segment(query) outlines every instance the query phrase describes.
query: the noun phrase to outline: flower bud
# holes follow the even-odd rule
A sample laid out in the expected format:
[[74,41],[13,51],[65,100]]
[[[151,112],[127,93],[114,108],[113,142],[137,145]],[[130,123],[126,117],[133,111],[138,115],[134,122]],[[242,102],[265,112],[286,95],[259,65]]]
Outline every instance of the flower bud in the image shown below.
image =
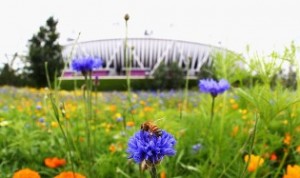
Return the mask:
[[125,21],[128,21],[129,19],[129,15],[127,14],[126,13],[124,17]]

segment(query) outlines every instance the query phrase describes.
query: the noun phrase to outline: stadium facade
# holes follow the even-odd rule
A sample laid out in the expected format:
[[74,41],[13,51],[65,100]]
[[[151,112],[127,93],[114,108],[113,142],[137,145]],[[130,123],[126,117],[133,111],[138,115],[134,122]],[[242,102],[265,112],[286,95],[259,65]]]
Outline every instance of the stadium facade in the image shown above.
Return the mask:
[[103,64],[102,68],[97,69],[93,72],[93,76],[98,76],[111,78],[112,77],[125,77],[129,59],[131,65],[130,69],[131,77],[136,77],[140,78],[152,76],[161,63],[169,64],[172,62],[177,62],[180,67],[191,77],[195,77],[200,70],[202,65],[211,61],[213,54],[217,52],[226,52],[225,49],[209,45],[198,43],[185,41],[165,39],[145,38],[127,38],[129,39],[120,38],[118,39],[110,39],[76,43],[65,45],[63,49],[63,56],[67,64],[63,74],[64,78],[79,76],[80,74],[73,71],[69,64],[72,59],[76,58],[91,57],[100,58],[103,60]]

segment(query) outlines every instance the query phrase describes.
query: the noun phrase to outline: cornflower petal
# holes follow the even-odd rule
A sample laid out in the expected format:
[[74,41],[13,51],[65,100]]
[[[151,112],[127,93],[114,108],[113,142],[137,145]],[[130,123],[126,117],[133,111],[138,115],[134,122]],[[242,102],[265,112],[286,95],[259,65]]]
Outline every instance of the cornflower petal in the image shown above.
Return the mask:
[[157,136],[151,134],[151,133],[144,131],[139,131],[137,132],[136,132],[134,136],[133,136],[129,139],[127,152],[129,155],[128,159],[133,159],[136,163],[140,163],[144,161],[144,160],[153,164],[157,164],[158,163],[162,160],[164,156],[171,156],[175,155],[176,152],[174,148],[176,141],[173,136],[166,132],[167,131],[162,131],[162,136],[157,137]]
[[222,79],[218,82],[212,79],[201,79],[203,80],[199,80],[199,85],[198,85],[201,92],[208,93],[215,97],[219,94],[223,93],[224,92],[230,88],[230,85],[227,80],[223,79]]
[[73,69],[73,70],[84,73],[91,71],[96,68],[98,68],[102,66],[102,60],[99,58],[85,57],[87,58],[77,58],[72,60],[72,64],[71,65]]

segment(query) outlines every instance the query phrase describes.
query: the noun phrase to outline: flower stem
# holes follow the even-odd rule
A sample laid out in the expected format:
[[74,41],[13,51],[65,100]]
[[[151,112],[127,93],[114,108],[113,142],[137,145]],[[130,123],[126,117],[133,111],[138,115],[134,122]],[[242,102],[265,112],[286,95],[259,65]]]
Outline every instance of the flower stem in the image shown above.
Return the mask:
[[[84,95],[85,105],[86,114],[85,121],[85,126],[87,141],[87,153],[88,159],[93,159],[93,150],[91,142],[91,137],[90,122],[92,119],[92,95],[91,74],[91,70],[84,75],[85,83]],[[92,162],[88,161],[88,166],[91,167],[87,170],[89,170],[89,175],[92,175],[92,171],[91,166],[92,168]]]
[[151,176],[151,178],[158,178],[156,167],[157,166],[152,165],[154,166],[151,166],[150,172]]
[[210,119],[209,123],[208,128],[210,128],[213,120],[214,114],[214,110],[215,100],[215,96],[212,96],[212,101],[211,108]]
[[49,95],[49,96],[51,104],[56,120],[63,135],[63,138],[66,144],[67,148],[67,150],[68,158],[71,164],[71,168],[74,173],[75,169],[74,162],[72,155],[71,154],[72,150],[71,146],[70,141],[68,138],[66,133],[63,127],[62,128],[62,123],[60,121],[57,105],[55,104],[56,102],[52,94]]
[[[256,133],[258,121],[259,118],[257,112],[255,115],[255,120],[254,127],[250,134],[250,137],[252,137],[250,141],[250,147],[248,152],[250,153],[248,154],[249,156],[252,155],[254,145]],[[246,165],[245,165],[241,175],[240,174],[239,178],[243,178],[244,177],[248,166],[250,162],[250,158],[246,163]]]
[[[286,161],[288,154],[289,154],[287,150],[284,154],[282,161],[280,163],[279,168],[278,168],[274,177],[275,178],[277,178],[279,175],[284,165],[284,164]],[[290,148],[286,149],[289,150],[289,149]]]

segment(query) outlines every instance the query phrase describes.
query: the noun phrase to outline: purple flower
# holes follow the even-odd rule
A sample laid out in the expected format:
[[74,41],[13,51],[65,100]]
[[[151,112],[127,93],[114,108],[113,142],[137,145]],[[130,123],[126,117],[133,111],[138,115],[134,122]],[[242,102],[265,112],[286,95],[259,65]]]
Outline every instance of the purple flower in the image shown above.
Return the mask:
[[40,119],[39,117],[39,122],[42,123],[46,122],[45,121],[45,120],[42,116]]
[[127,151],[129,155],[129,159],[133,159],[136,163],[141,163],[145,161],[153,165],[157,164],[162,160],[164,156],[170,156],[175,155],[176,152],[174,148],[176,141],[173,136],[165,131],[162,131],[162,136],[157,137],[157,136],[150,133],[151,132],[142,131],[143,130],[136,132],[135,135],[130,138],[128,143],[128,147]]
[[192,148],[193,152],[196,153],[202,148],[202,145],[199,143],[192,146]]
[[219,94],[223,93],[224,92],[230,88],[230,85],[227,80],[223,79],[222,79],[218,82],[212,79],[204,79],[199,81],[199,87],[200,91],[205,93],[209,93],[214,97],[215,97]]
[[98,68],[102,66],[102,60],[99,58],[85,57],[87,58],[77,58],[72,60],[72,66],[73,70],[80,72],[82,72],[84,74],[88,73],[86,72],[91,72],[94,68]]
[[36,107],[37,110],[41,110],[42,108],[42,106],[38,105]]
[[122,122],[123,121],[123,117],[119,117],[117,118],[116,119],[117,122]]

